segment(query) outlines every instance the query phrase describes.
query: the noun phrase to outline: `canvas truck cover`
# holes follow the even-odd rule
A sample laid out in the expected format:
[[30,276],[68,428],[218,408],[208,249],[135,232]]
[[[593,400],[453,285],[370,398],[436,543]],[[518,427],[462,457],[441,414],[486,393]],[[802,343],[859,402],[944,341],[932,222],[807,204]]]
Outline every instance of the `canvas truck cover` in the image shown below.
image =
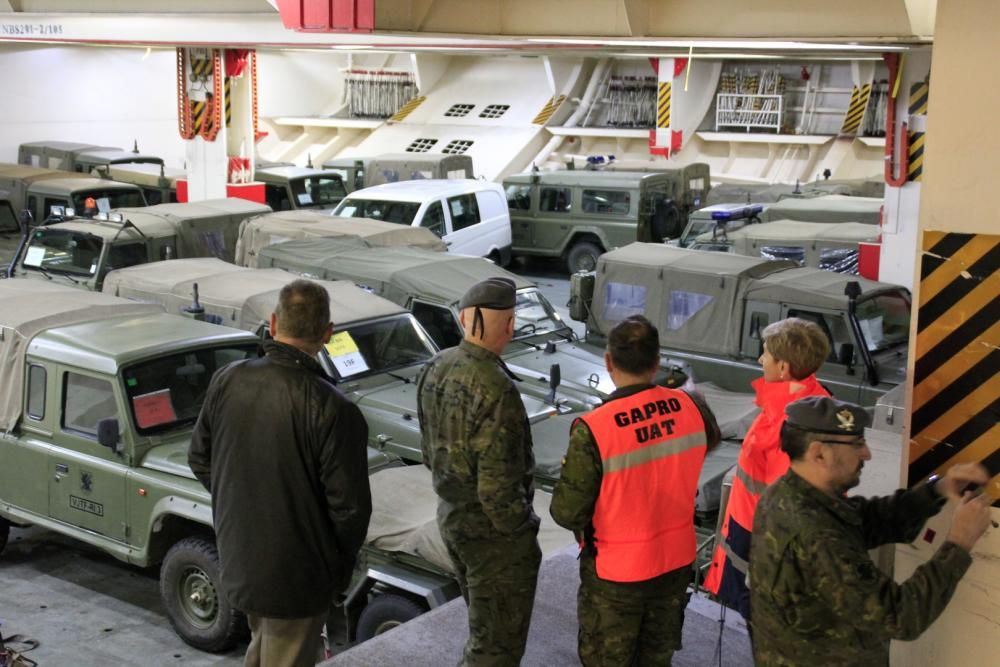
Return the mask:
[[[788,220],[777,220],[772,222],[747,225],[741,228],[727,233],[728,241],[733,244],[735,252],[746,255],[757,254],[755,251],[759,246],[793,244],[811,244],[812,248],[823,247],[856,247],[858,243],[875,241],[879,234],[879,227],[868,224],[847,222],[841,223],[817,223]],[[710,231],[696,237],[696,242],[711,242],[713,235]]]
[[[441,537],[436,518],[438,499],[433,487],[430,471],[421,464],[380,470],[370,476],[373,510],[365,543],[375,548],[391,552],[404,552],[421,558],[441,569],[454,575],[454,567]],[[538,537],[543,558],[575,542],[573,534],[555,523],[549,511],[552,495],[537,490],[534,495],[534,510],[541,520]]]
[[254,267],[258,265],[259,253],[263,248],[293,239],[324,237],[357,237],[363,240],[363,245],[374,247],[408,246],[441,252],[447,251],[447,244],[427,229],[362,218],[344,218],[313,210],[291,210],[264,215],[246,221],[240,230],[235,262],[242,266]]
[[16,426],[21,416],[23,402],[24,362],[32,339],[41,332],[58,327],[122,317],[131,317],[162,312],[162,306],[130,302],[104,294],[78,290],[69,287],[31,280],[9,280],[0,280],[0,387],[0,431],[9,432]]
[[785,199],[768,206],[761,216],[763,223],[778,220],[794,220],[808,222],[828,222],[832,223],[849,222],[872,224],[878,224],[881,210],[884,200],[876,198],[860,197],[841,195],[827,195],[818,197]]
[[[192,303],[194,282],[198,284],[200,301],[207,313],[221,316],[225,325],[253,331],[263,322],[267,322],[276,307],[280,290],[299,276],[277,269],[252,269],[236,266],[214,258],[197,258],[157,262],[109,272],[103,291],[128,298],[155,302],[165,307],[169,312],[178,313]],[[331,317],[337,325],[406,312],[401,307],[362,290],[349,282],[316,281],[326,289],[331,299]]]
[[518,289],[535,286],[532,282],[508,272],[483,258],[447,253],[439,253],[417,248],[367,248],[346,246],[337,239],[294,240],[263,250],[261,259],[264,264],[329,279],[352,280],[369,287],[394,302],[405,303],[408,297],[416,295],[436,300],[449,305],[459,300],[469,287],[479,281],[500,276],[512,279]]
[[743,292],[752,279],[796,267],[793,262],[677,248],[659,244],[637,242],[602,255],[598,262],[590,325],[605,337],[615,324],[633,314],[644,314],[659,330],[661,347],[720,354],[737,355],[739,343],[739,326],[732,321],[740,317]]
[[837,310],[847,310],[848,299],[844,292],[848,282],[858,282],[862,290],[862,298],[883,292],[896,291],[904,288],[896,285],[869,280],[856,276],[837,273],[809,267],[802,267],[771,274],[751,281],[745,292],[746,299],[751,300],[797,304]]
[[142,208],[123,208],[118,210],[124,213],[127,219],[141,229],[146,225],[164,221],[170,224],[178,236],[178,255],[185,258],[196,257],[215,257],[233,262],[240,223],[248,217],[271,212],[271,207],[239,198],[225,198],[188,203],[168,203]]

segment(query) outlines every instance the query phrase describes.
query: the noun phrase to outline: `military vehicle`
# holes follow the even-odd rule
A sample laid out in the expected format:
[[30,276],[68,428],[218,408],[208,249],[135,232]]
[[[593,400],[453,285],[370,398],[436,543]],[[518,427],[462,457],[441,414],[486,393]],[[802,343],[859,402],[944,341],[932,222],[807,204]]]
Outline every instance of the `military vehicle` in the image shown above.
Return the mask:
[[714,185],[703,203],[710,205],[725,203],[773,203],[791,198],[810,198],[831,195],[846,195],[859,197],[884,198],[885,183],[883,175],[862,179],[842,179],[820,180],[804,183],[788,184],[726,183]]
[[248,333],[166,315],[159,306],[131,302],[101,294],[82,292],[52,283],[0,280],[0,365],[4,370],[0,401],[0,550],[5,545],[10,526],[36,525],[92,545],[129,564],[145,567],[160,564],[160,591],[174,630],[190,645],[215,652],[230,647],[241,632],[241,617],[218,592],[218,556],[213,538],[210,497],[188,468],[186,459],[191,432],[213,372],[223,364],[253,355],[258,341]]
[[128,164],[151,164],[162,165],[163,161],[161,157],[139,153],[137,145],[130,151],[114,147],[105,147],[81,143],[58,141],[40,141],[20,144],[18,154],[18,163],[24,165],[84,173],[89,175],[96,170],[99,177],[108,178],[108,170],[111,165]]
[[731,231],[724,224],[709,232],[705,232],[695,237],[688,247],[695,250],[719,251],[771,259],[788,259],[802,266],[809,266],[841,273],[858,274],[858,244],[862,242],[876,242],[880,231],[878,226],[860,223],[825,223],[779,220],[771,222],[750,225]]
[[303,167],[286,166],[255,170],[254,179],[265,184],[265,201],[275,212],[295,209],[333,209],[347,193],[341,176],[337,171],[315,169]]
[[236,248],[235,263],[241,266],[256,267],[260,251],[268,246],[294,239],[326,237],[338,237],[342,243],[353,243],[370,247],[411,246],[439,252],[447,251],[447,245],[429,229],[399,225],[385,221],[362,218],[344,218],[317,211],[301,210],[265,214],[248,219],[241,225]]
[[739,229],[746,225],[761,223],[760,216],[766,206],[759,204],[731,203],[723,203],[709,206],[694,211],[690,214],[684,230],[678,239],[668,241],[668,245],[675,245],[681,247],[688,247],[696,238],[700,238],[708,234],[718,235],[724,232],[731,232]]
[[600,253],[637,241],[658,241],[679,236],[689,213],[699,207],[710,186],[708,164],[694,164],[677,170],[666,172],[639,172],[570,170],[514,175],[504,180],[512,227],[512,255],[560,258],[571,272],[593,270]]
[[602,344],[609,328],[631,314],[643,313],[658,326],[664,352],[689,363],[700,380],[713,382],[727,390],[744,392],[761,373],[757,360],[762,351],[761,332],[770,322],[793,316],[817,322],[831,341],[831,356],[816,375],[835,396],[867,406],[874,405],[878,397],[904,380],[911,307],[910,291],[902,287],[797,265],[790,261],[701,252],[658,244],[636,243],[601,256],[596,273],[571,284],[571,315],[587,323],[587,342]]
[[146,203],[141,190],[135,185],[97,178],[74,172],[6,164],[0,164],[0,191],[6,192],[8,200],[16,211],[29,210],[36,222],[44,221],[51,215],[53,207],[59,207],[65,211],[85,212],[88,199],[93,199],[99,211],[105,212],[115,208],[128,207],[144,207]]
[[136,185],[141,189],[149,205],[177,202],[177,180],[186,178],[186,172],[181,169],[177,169],[155,164],[117,164],[108,166],[108,177],[118,182],[129,183]]
[[323,163],[323,169],[335,171],[341,175],[348,192],[385,183],[422,179],[475,179],[472,157],[467,155],[455,155],[436,153],[400,153],[398,154],[384,154],[372,157],[341,157],[330,159]]
[[9,201],[0,198],[0,278],[6,277],[7,269],[16,252],[22,238],[21,230],[17,216]]
[[76,217],[31,228],[27,245],[15,264],[15,276],[59,281],[86,289],[100,290],[106,274],[114,269],[166,259],[196,257],[218,257],[231,262],[234,258],[239,226],[247,217],[272,211],[269,207],[242,199],[228,198],[185,204],[165,204],[137,209],[126,208],[89,218]]
[[860,197],[840,195],[824,195],[818,197],[794,199],[786,199],[768,206],[761,214],[761,221],[766,222],[778,220],[793,220],[807,222],[825,222],[829,223],[852,222],[876,225],[880,223],[883,200],[878,198]]

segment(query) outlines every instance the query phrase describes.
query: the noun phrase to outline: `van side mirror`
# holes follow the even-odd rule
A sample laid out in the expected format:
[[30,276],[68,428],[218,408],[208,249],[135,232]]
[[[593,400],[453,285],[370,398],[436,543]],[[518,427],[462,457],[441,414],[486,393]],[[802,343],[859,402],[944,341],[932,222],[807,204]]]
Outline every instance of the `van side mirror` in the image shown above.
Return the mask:
[[120,437],[120,428],[118,418],[106,418],[98,421],[97,426],[97,438],[99,444],[108,448],[113,451],[117,451],[118,444]]

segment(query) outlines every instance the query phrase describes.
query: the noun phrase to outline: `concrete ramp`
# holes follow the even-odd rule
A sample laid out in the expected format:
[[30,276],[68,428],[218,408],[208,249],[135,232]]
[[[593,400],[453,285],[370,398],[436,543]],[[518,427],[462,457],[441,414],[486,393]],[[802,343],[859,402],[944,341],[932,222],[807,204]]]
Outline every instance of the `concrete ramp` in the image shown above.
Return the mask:
[[[409,667],[440,667],[458,664],[467,634],[467,610],[463,600],[458,598],[397,628],[346,651],[320,664],[324,666],[381,667],[388,665],[405,665]],[[577,629],[576,600],[579,578],[575,546],[554,554],[542,564],[526,654],[522,662],[525,667],[545,667],[578,665],[576,646]],[[684,648],[674,656],[673,665],[677,667],[702,667],[719,664],[719,606],[695,595],[687,609],[684,630]],[[753,665],[748,637],[739,615],[730,611],[727,615],[721,646],[724,667],[749,667]]]

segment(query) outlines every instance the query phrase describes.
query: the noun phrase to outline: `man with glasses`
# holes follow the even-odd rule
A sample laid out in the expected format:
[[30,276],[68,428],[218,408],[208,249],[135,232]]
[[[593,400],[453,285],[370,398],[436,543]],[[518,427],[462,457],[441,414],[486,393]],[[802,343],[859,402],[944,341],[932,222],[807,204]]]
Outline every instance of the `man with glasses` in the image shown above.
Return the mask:
[[[789,404],[781,434],[781,446],[791,459],[791,469],[764,493],[754,520],[749,577],[756,663],[762,665],[889,665],[889,639],[910,640],[917,638],[943,611],[971,562],[971,548],[988,527],[991,498],[968,490],[988,483],[988,472],[979,464],[956,464],[941,479],[935,476],[909,490],[880,498],[846,497],[847,491],[858,485],[863,464],[872,457],[863,435],[870,418],[861,407],[826,397],[809,397]],[[934,556],[901,585],[879,570],[870,558],[867,551],[883,544],[914,541],[925,523],[950,499],[958,502],[948,535]]]

